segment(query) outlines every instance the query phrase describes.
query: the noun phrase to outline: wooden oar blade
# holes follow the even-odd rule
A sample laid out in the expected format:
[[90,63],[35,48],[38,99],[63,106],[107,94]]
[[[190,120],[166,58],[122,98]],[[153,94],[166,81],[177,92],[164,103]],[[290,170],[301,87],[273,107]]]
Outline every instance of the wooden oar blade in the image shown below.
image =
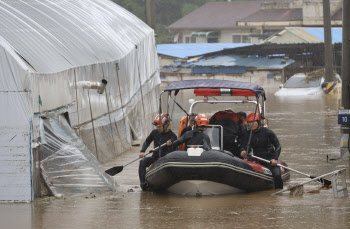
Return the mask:
[[[328,180],[323,178],[320,178],[316,180],[326,186],[330,186],[332,183],[332,182]],[[311,179],[316,178],[315,176],[310,176]]]
[[113,176],[119,173],[123,170],[123,166],[116,166],[114,167],[109,169],[104,172],[111,176]]

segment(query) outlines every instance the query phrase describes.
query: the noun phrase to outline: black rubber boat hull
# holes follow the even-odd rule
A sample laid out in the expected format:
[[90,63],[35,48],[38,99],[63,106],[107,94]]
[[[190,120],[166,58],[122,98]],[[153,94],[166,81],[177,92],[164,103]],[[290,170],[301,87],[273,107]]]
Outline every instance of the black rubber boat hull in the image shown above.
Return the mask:
[[[268,174],[269,170],[265,168],[266,174],[261,172],[255,171],[247,162],[222,151],[210,150],[202,153],[201,156],[188,156],[187,152],[183,151],[175,151],[159,159],[146,174],[146,180],[151,191],[162,191],[166,190],[173,185],[185,180],[204,180],[227,185],[237,189],[249,192],[259,191],[274,188],[274,182],[272,176]],[[284,171],[282,175],[283,181],[289,179],[289,171]]]

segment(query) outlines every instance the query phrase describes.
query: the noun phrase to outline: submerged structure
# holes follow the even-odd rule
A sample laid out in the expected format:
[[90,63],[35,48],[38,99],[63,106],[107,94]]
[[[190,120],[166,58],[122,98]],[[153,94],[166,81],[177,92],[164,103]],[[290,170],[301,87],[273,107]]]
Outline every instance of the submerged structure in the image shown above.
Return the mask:
[[88,193],[115,189],[114,180],[105,174],[101,164],[113,158],[118,154],[131,148],[132,141],[145,135],[151,127],[150,121],[157,108],[158,87],[160,80],[157,71],[158,63],[153,30],[135,16],[112,2],[107,0],[24,1],[5,0],[0,2],[0,57],[1,64],[0,77],[0,105],[1,109],[0,130],[0,201],[30,201],[40,194],[40,184],[42,179],[52,194]]

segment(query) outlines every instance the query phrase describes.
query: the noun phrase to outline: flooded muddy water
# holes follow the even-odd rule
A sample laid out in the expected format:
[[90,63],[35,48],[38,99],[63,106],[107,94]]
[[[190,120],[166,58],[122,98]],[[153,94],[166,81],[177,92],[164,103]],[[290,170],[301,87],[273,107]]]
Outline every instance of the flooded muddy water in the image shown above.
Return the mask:
[[[310,183],[304,186],[304,195],[300,197],[291,197],[288,192],[281,195],[271,195],[275,190],[259,192],[220,196],[189,197],[166,194],[159,194],[148,192],[142,192],[138,186],[138,162],[124,168],[123,172],[114,177],[120,186],[117,193],[92,194],[87,196],[67,197],[59,199],[53,198],[43,198],[27,204],[0,204],[0,210],[1,228],[160,228],[302,228],[350,228],[350,198],[333,198],[332,190],[319,190],[314,193],[308,192],[319,188],[318,183]],[[276,98],[270,91],[267,95],[266,116],[269,120],[269,126],[278,136],[282,146],[282,152],[280,158],[287,163],[290,167],[312,175],[320,175],[335,170],[338,165],[349,166],[349,160],[327,162],[327,155],[332,158],[339,154],[340,128],[337,122],[337,106],[335,98],[304,99],[300,100],[282,99]],[[123,164],[138,157],[139,147],[135,147],[132,151],[125,153],[112,162],[105,164],[106,168]],[[286,185],[304,182],[310,178],[291,172],[291,179]],[[177,108],[174,114],[175,120],[182,116]],[[239,107],[238,109],[248,112],[247,107]],[[350,189],[349,175],[347,175],[347,181]],[[173,123],[173,129],[176,130],[177,125]],[[213,109],[209,112],[213,113],[217,109]]]

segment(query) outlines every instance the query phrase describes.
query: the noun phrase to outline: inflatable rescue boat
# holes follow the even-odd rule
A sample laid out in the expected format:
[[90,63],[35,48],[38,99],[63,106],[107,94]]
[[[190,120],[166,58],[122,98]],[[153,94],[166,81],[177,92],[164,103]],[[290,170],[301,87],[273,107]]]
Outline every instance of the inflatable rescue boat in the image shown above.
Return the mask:
[[[215,195],[228,194],[242,192],[251,192],[264,190],[274,188],[274,181],[270,170],[266,167],[253,161],[245,160],[235,157],[230,152],[219,150],[211,150],[197,153],[188,151],[175,151],[161,158],[153,164],[146,174],[146,179],[150,191],[168,191],[172,193],[183,195]],[[282,177],[283,181],[289,179],[290,172],[281,167]],[[280,164],[287,165],[280,161],[279,161]]]

